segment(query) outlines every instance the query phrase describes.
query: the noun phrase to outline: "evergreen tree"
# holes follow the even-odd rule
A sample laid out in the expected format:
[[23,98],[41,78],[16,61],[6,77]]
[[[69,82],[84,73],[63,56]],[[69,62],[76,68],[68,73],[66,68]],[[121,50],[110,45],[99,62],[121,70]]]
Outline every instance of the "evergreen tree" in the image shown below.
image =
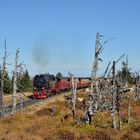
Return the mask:
[[122,79],[123,84],[124,83],[126,79],[130,84],[133,84],[134,80],[133,81],[133,76],[131,72],[131,68],[127,68],[126,63],[124,62],[122,62],[122,67],[120,71],[118,71],[117,76],[121,79]]
[[25,72],[21,72],[19,73],[17,78],[18,84],[17,84],[19,92],[20,91],[28,91],[32,89],[32,81],[30,79],[29,73],[27,69]]
[[7,72],[6,72],[4,80],[4,93],[12,93],[12,88],[13,90],[12,83],[12,82]]
[[62,73],[58,72],[56,75],[56,77],[61,78],[63,77]]
[[[12,82],[9,76],[7,71],[5,72],[4,83],[4,92],[5,94],[10,93],[12,93]],[[1,76],[2,78],[1,73],[1,68],[0,71],[0,87],[1,85],[1,79],[2,81]]]
[[22,75],[19,75],[18,80],[19,80],[19,84],[18,88],[22,91],[26,91],[31,90],[32,86],[29,74],[28,70],[25,71],[25,73],[24,71]]

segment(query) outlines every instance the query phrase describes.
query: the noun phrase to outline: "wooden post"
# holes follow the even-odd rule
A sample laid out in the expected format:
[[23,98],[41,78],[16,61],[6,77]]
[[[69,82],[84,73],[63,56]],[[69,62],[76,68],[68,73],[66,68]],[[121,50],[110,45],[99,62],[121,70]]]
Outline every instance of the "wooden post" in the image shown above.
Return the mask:
[[12,112],[15,113],[16,111],[16,98],[17,84],[17,77],[18,65],[18,61],[19,55],[18,57],[19,53],[19,49],[18,48],[16,52],[15,63],[15,68],[14,75],[13,88],[13,105]]

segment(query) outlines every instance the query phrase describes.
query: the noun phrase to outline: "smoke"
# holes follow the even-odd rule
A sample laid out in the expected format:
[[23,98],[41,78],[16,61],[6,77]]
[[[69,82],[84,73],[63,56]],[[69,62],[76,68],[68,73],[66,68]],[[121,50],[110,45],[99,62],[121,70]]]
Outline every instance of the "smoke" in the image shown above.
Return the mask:
[[44,37],[41,37],[41,39],[37,39],[35,42],[35,44],[33,50],[33,58],[38,70],[40,71],[38,72],[42,72],[47,69],[48,66],[50,61],[49,56],[50,52],[49,54],[49,49],[47,43],[47,39],[44,35]]

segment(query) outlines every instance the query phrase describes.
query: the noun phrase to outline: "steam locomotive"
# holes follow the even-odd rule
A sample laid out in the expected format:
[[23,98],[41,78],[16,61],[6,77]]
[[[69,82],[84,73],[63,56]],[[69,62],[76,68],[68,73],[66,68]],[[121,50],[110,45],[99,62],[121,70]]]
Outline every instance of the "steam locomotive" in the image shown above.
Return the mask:
[[[34,76],[33,89],[33,97],[35,98],[39,98],[41,99],[46,98],[52,95],[53,94],[57,94],[63,91],[68,91],[72,88],[71,79],[70,77],[58,77],[53,75],[47,74],[39,74]],[[77,89],[79,89],[89,87],[91,83],[91,79],[87,77],[80,77],[78,78]]]

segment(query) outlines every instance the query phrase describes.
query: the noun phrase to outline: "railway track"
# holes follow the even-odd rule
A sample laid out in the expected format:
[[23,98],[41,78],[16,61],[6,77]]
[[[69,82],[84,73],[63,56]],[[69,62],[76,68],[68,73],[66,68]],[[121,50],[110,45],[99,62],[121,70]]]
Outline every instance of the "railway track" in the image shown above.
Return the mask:
[[[39,102],[41,99],[39,100],[33,99],[29,99],[27,100],[26,100],[21,103],[17,103],[16,106],[16,112],[20,111],[26,107],[32,104]],[[2,114],[2,116],[9,116],[13,114],[12,108],[14,107],[11,105],[8,106],[4,106],[4,110]]]
[[[20,103],[17,103],[16,108],[16,112],[23,110],[24,108],[34,104],[37,103],[41,102],[42,101],[52,100],[53,98],[63,94],[67,94],[71,92],[69,91],[64,91],[66,92],[62,92],[56,95],[56,94],[50,96],[50,97],[43,99],[28,99]],[[13,114],[12,107],[12,105],[8,106],[5,106],[5,108],[2,116],[9,116]]]
[[[17,103],[16,108],[17,111],[19,111],[26,107],[31,105],[37,103],[44,101],[51,100],[55,97],[57,98],[59,96],[63,94],[69,94],[72,92],[70,91],[62,91],[64,92],[60,92],[59,94],[54,94],[47,98],[43,99],[29,99],[25,101],[22,103]],[[125,89],[120,92],[125,92],[129,90],[127,89]],[[10,112],[12,112],[12,106],[10,106]],[[76,90],[78,91],[82,90],[80,89]]]

